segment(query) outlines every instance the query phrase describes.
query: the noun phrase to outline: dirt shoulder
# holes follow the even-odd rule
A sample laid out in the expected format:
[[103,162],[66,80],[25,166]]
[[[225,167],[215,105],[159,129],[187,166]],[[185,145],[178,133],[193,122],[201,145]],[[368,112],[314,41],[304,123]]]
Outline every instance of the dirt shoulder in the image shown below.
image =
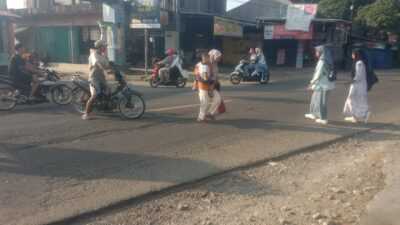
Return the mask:
[[359,224],[366,211],[366,205],[384,188],[385,182],[384,165],[386,153],[395,146],[400,145],[400,130],[396,127],[396,132],[392,129],[386,129],[375,130],[368,134],[356,137],[343,143],[335,144],[315,152],[302,154],[277,162],[272,162],[255,168],[233,172],[210,180],[190,189],[170,194],[165,194],[152,200],[112,212],[107,215],[98,217],[90,221],[82,221],[76,224],[105,225],[190,225],[275,225],[279,224],[308,225],[316,224],[339,225]]

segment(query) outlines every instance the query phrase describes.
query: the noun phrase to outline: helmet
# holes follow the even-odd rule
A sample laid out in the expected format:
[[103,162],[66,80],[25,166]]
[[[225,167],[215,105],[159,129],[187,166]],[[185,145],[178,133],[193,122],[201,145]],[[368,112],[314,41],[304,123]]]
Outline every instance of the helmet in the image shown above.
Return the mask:
[[169,48],[166,50],[166,54],[169,56],[174,55],[176,53],[175,49],[171,48]]
[[95,49],[99,49],[100,48],[108,46],[107,45],[107,43],[105,41],[101,40],[97,40],[94,45]]

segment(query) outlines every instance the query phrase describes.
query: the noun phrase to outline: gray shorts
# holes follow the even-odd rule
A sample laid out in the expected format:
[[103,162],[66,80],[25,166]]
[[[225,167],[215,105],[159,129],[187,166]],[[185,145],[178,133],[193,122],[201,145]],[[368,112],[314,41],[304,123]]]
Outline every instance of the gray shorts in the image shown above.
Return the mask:
[[90,92],[92,96],[97,96],[101,94],[101,93],[105,93],[107,89],[107,84],[105,80],[103,79],[99,79],[91,78],[93,79],[89,80],[90,84]]

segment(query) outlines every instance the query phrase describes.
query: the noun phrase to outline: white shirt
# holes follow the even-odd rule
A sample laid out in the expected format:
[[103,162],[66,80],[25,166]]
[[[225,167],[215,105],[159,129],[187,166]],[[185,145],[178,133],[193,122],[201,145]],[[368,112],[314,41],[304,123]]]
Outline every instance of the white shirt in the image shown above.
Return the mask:
[[91,50],[91,53],[88,59],[90,69],[89,78],[90,79],[91,79],[99,73],[95,73],[94,71],[100,69],[104,71],[102,72],[106,72],[104,70],[108,68],[109,67],[109,63],[108,58],[98,53],[97,51]]
[[199,71],[200,77],[204,80],[208,80],[210,75],[210,69],[208,65],[200,63],[199,67]]

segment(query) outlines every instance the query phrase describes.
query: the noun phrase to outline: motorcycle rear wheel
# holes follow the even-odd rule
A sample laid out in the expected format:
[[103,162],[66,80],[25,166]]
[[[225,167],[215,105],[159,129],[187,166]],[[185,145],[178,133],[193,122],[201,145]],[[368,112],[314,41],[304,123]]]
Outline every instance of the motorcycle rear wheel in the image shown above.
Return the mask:
[[72,103],[76,111],[82,114],[84,114],[86,110],[86,104],[90,97],[90,94],[80,88],[75,88],[72,92]]
[[239,73],[232,73],[230,77],[230,80],[233,85],[238,85],[240,84],[242,79]]
[[181,77],[179,77],[176,82],[176,87],[179,88],[183,88],[186,86],[186,82],[187,83],[185,78]]
[[160,84],[160,79],[151,78],[149,82],[151,87],[153,88],[157,88]]
[[5,87],[0,87],[0,111],[9,111],[15,108],[17,104],[17,100],[14,95],[16,90],[14,88],[7,86]]
[[141,96],[134,94],[133,94],[128,98],[124,97],[119,100],[118,105],[119,112],[122,118],[127,119],[134,120],[132,119],[137,119],[141,118],[144,114],[146,109],[146,105],[144,100]]
[[66,85],[60,85],[51,89],[50,93],[52,102],[53,102],[59,105],[66,105],[70,104],[73,100],[73,96],[72,89]]

